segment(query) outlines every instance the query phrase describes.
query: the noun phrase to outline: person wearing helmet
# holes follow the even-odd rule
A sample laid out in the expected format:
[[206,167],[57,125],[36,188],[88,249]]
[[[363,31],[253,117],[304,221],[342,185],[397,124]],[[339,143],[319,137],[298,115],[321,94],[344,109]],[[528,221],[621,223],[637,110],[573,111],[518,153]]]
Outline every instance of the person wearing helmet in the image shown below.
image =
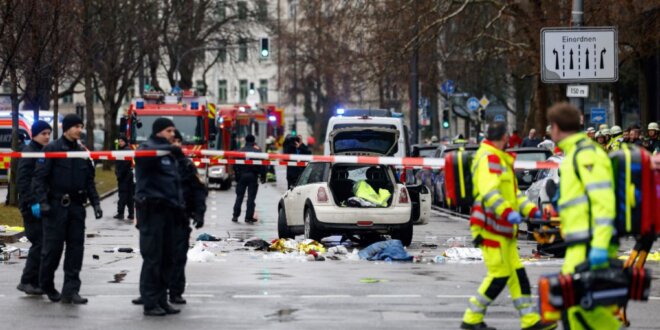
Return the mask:
[[652,153],[657,154],[660,150],[660,126],[655,122],[651,122],[648,126],[648,136],[649,140],[646,146],[647,150]]
[[605,136],[603,131],[597,131],[595,135],[596,141],[598,144],[599,145],[605,149],[607,144],[607,141],[606,136]]
[[621,144],[623,141],[623,132],[620,126],[616,125],[615,125],[610,129],[611,135],[611,137],[607,146],[607,151],[616,151],[620,149]]
[[608,124],[601,124],[600,126],[599,124],[599,129],[597,130],[602,131],[610,128],[606,125]]
[[586,132],[588,137],[593,140],[595,140],[595,137],[596,131],[593,127],[589,127]]

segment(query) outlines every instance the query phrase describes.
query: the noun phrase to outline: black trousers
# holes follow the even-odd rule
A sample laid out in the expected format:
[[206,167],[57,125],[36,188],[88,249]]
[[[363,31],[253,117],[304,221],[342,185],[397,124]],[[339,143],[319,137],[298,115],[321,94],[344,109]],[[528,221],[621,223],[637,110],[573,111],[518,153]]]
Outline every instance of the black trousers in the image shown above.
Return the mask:
[[184,293],[186,281],[185,272],[185,268],[187,261],[187,254],[189,249],[190,235],[192,230],[189,224],[188,218],[179,220],[179,223],[175,225],[173,235],[174,233],[174,262],[171,281],[169,285],[169,296],[179,296]]
[[36,287],[39,287],[39,273],[41,261],[41,257],[43,242],[43,223],[40,219],[34,218],[28,205],[21,212],[23,219],[26,237],[31,243],[27,258],[21,279],[21,283],[26,284],[30,284]]
[[140,236],[140,250],[143,260],[140,278],[140,294],[143,300],[145,309],[150,309],[167,304],[166,292],[172,276],[174,261],[174,227],[176,221],[180,221],[181,211],[164,203],[156,204],[146,202],[138,205],[137,212],[138,225]]
[[82,268],[85,234],[85,221],[86,213],[82,203],[73,202],[67,207],[62,206],[59,200],[49,200],[51,209],[49,213],[42,216],[43,226],[43,245],[42,249],[40,275],[39,279],[41,288],[47,293],[55,290],[54,283],[54,276],[59,264],[65,245],[66,249],[64,257],[64,282],[61,294],[67,298],[79,292],[81,284],[79,274]]
[[118,186],[118,207],[117,214],[123,216],[125,206],[128,210],[128,215],[130,216],[134,215],[134,200],[135,186],[132,180],[125,182],[120,182]]
[[255,201],[258,190],[258,182],[257,175],[248,172],[241,174],[236,187],[236,198],[233,210],[233,217],[238,218],[241,213],[241,208],[246,189],[248,194],[248,195],[245,219],[254,219]]

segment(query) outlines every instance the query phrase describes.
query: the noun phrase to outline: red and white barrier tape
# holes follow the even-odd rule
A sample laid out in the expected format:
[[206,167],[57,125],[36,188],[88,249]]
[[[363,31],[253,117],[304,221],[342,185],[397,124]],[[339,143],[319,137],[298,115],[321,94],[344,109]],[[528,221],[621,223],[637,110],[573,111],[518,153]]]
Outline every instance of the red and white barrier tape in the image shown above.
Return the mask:
[[261,160],[239,159],[223,159],[201,158],[193,158],[193,162],[199,162],[211,165],[233,164],[246,165],[253,165],[276,166],[298,166],[302,167],[307,166],[308,162],[299,162],[291,161],[293,162],[281,161]]
[[65,158],[89,158],[97,160],[127,160],[138,157],[157,157],[169,154],[169,151],[153,150],[139,150],[135,151],[131,150],[121,150],[117,151],[87,151],[65,152],[0,152],[0,157],[23,158],[56,158],[60,159]]

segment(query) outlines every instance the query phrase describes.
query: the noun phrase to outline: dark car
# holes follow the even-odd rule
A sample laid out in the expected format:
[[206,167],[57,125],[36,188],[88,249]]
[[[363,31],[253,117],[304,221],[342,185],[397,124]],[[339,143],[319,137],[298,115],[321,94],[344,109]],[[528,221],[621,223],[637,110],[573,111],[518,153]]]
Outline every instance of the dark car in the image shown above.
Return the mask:
[[[516,160],[519,161],[545,161],[553,155],[551,151],[545,148],[540,148],[524,147],[522,148],[515,148],[507,149],[507,152],[515,153],[517,155]],[[534,182],[539,170],[520,169],[515,171],[518,183],[518,186],[521,191],[526,191]]]

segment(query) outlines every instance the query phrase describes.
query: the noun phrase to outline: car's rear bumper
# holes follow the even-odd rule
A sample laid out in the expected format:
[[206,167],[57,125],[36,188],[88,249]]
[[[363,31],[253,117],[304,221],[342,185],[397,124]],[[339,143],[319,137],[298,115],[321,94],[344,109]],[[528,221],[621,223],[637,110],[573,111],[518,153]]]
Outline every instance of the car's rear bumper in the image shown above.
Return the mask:
[[[346,207],[339,207],[335,205],[314,205],[314,209],[317,221],[320,226],[332,226],[336,228],[344,227],[351,228],[365,228],[381,226],[390,226],[405,225],[410,221],[411,213],[411,206],[409,204],[385,208],[368,208]],[[363,224],[372,222],[371,226],[358,225],[358,223]]]

